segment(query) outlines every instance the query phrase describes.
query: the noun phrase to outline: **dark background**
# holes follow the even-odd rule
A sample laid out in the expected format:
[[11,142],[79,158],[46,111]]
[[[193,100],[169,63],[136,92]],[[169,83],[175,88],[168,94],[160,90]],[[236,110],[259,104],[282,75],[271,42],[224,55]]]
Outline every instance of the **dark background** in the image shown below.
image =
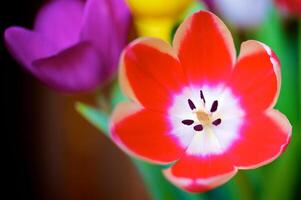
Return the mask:
[[31,28],[37,11],[42,4],[43,0],[12,0],[8,1],[2,0],[0,4],[0,23],[1,41],[0,45],[1,89],[1,113],[2,117],[1,130],[4,158],[1,165],[5,167],[1,172],[1,181],[4,186],[4,199],[54,199],[58,200],[95,199],[150,199],[135,169],[127,157],[106,138],[74,111],[74,102],[78,100],[93,103],[94,95],[83,95],[69,96],[57,93],[45,87],[33,77],[22,69],[6,51],[3,40],[3,33],[5,28],[14,25]]

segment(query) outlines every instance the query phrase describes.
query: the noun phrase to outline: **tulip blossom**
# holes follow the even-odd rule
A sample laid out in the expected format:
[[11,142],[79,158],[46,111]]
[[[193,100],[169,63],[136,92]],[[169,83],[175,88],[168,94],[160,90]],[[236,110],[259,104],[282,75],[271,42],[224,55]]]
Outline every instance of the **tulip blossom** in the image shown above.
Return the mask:
[[88,0],[84,2],[77,0],[71,1],[52,1],[44,6],[39,12],[35,21],[33,30],[29,30],[24,28],[15,26],[8,28],[5,32],[5,41],[11,53],[17,61],[21,63],[24,68],[45,84],[60,91],[69,92],[76,92],[90,90],[95,88],[112,77],[117,68],[120,54],[126,42],[129,22],[130,18],[128,9],[122,0],[115,0],[111,1],[101,0]]
[[136,26],[137,30],[139,36],[147,36],[158,37],[166,41],[170,41],[172,30],[177,21],[179,17],[191,3],[193,1],[191,0],[142,0],[144,1],[138,0],[127,0],[134,17],[134,22]]
[[222,16],[223,18],[233,25],[234,25],[240,28],[250,28],[254,27],[258,25],[263,21],[266,16],[268,9],[270,5],[270,0],[204,0],[204,1],[209,8],[212,9]]
[[270,163],[282,153],[289,142],[291,134],[291,125],[285,116],[278,111],[273,109],[279,95],[281,79],[280,63],[273,51],[266,45],[257,41],[251,40],[242,43],[238,59],[236,59],[236,53],[231,34],[223,22],[212,13],[205,11],[199,11],[184,21],[176,32],[172,47],[160,39],[150,38],[141,38],[131,43],[123,52],[120,64],[120,83],[124,92],[132,101],[120,103],[115,109],[111,117],[110,128],[111,137],[116,144],[129,154],[156,164],[172,164],[166,169],[162,169],[166,178],[179,187],[191,192],[202,192],[216,187],[224,183],[234,176],[239,169],[252,169]]
[[296,15],[301,17],[301,0],[275,0],[276,3],[281,10],[286,14]]

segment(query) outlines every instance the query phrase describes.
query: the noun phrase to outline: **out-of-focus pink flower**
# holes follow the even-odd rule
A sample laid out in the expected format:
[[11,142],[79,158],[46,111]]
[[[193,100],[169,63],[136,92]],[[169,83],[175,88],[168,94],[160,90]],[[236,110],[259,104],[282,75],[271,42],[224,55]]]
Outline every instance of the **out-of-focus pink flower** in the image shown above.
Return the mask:
[[294,15],[301,17],[301,0],[275,0],[275,2],[277,5],[285,14]]
[[270,0],[204,0],[209,9],[215,12],[225,19],[225,20],[239,28],[247,28],[254,27],[260,24],[264,19],[267,13],[268,9],[270,5]]
[[125,44],[127,39],[128,27],[130,20],[130,14],[123,0],[88,0],[85,2],[76,0],[70,1],[52,1],[44,6],[39,12],[36,18],[33,30],[29,30],[21,27],[16,26],[10,27],[6,30],[4,35],[7,46],[14,57],[21,63],[23,67],[48,86],[57,90],[67,92],[76,92],[90,90],[95,88],[99,85],[108,80],[116,71],[120,53]]

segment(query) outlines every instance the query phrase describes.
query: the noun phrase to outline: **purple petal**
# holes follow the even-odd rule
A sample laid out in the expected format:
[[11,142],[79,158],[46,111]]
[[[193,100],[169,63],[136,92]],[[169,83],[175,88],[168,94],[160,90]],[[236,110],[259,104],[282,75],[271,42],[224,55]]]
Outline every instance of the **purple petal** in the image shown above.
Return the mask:
[[[117,66],[119,61],[120,54],[122,50],[126,44],[128,37],[129,29],[131,21],[131,17],[130,12],[127,5],[124,0],[112,0],[111,3],[111,8],[113,8],[113,16],[114,28],[116,33],[116,37],[114,38],[115,42],[111,43],[112,47],[112,53],[111,58],[113,62],[111,62],[111,66]],[[116,69],[117,68],[111,67],[111,71]]]
[[[103,0],[88,0],[85,8],[84,17],[84,23],[82,33],[82,40],[87,40],[92,42],[98,50],[100,54],[104,59],[104,69],[103,73],[107,76],[109,76],[116,71],[121,51],[125,44],[127,36],[129,21],[129,13],[123,2],[119,0],[120,5],[115,7],[111,3],[111,1]],[[122,16],[124,18],[122,21]],[[113,2],[117,2],[116,0]]]
[[39,78],[46,84],[51,87],[61,91],[68,92],[77,92],[89,90],[96,88],[102,79],[101,62],[100,58],[93,46],[87,42],[82,42],[52,57],[47,58],[34,61],[33,64],[36,69]]
[[47,4],[40,11],[36,18],[34,30],[40,33],[53,42],[62,49],[67,48],[75,44],[79,41],[79,37],[82,26],[83,13],[84,7],[84,3],[78,0],[74,0],[70,1],[53,1]]
[[124,43],[127,39],[128,34],[129,30],[130,23],[131,21],[131,17],[129,9],[127,5],[124,0],[110,0],[112,9],[113,7],[114,12],[113,12],[115,23],[115,28],[117,29],[117,33],[119,33],[118,38],[121,38],[121,43]]
[[57,47],[43,36],[39,34],[23,28],[19,27],[11,27],[5,30],[4,36],[6,44],[9,50],[16,60],[20,62],[25,68],[33,73],[35,73],[34,69],[33,69],[31,64],[34,60],[50,56],[59,51]]
[[83,27],[81,34],[81,36],[82,40],[86,40],[93,41],[93,43],[96,47],[101,52],[103,57],[104,55],[106,58],[109,54],[108,49],[110,45],[110,43],[109,39],[110,39],[112,34],[116,34],[112,31],[113,23],[112,25],[111,13],[109,5],[108,5],[106,0],[87,0],[84,12]]
[[5,39],[8,47],[15,58],[28,70],[44,83],[56,89],[67,92],[73,92],[89,90],[94,88],[103,81],[109,79],[112,73],[116,71],[120,53],[125,44],[127,36],[129,21],[129,13],[127,8],[122,0],[87,0],[85,5],[80,0],[71,0],[69,1],[53,1],[42,8],[37,17],[34,31],[18,27],[12,27],[6,30],[5,35]]

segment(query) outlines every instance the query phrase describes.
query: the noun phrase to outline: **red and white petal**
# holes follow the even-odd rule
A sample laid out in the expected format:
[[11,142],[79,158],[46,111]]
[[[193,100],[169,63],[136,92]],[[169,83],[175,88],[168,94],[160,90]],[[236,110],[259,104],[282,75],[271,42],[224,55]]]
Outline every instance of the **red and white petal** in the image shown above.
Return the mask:
[[135,156],[150,162],[161,164],[166,164],[175,161],[181,156],[186,148],[178,139],[176,136],[171,133],[171,129],[164,114],[146,109],[135,103],[127,102],[119,104],[115,109],[112,115],[110,126],[110,133],[115,143],[125,151]]
[[241,46],[241,51],[231,79],[229,83],[235,95],[239,96],[241,105],[246,112],[260,112],[266,109],[272,108],[275,104],[279,94],[281,82],[281,78],[280,65],[279,61],[277,57],[269,47],[259,42],[252,40],[244,42]]
[[222,154],[223,155],[210,155],[204,156],[190,155],[186,155],[178,161],[171,167],[163,171],[163,172],[167,179],[177,186],[190,192],[204,192],[219,186],[223,184],[233,177],[236,174],[237,170],[233,165],[231,161],[226,156]]
[[228,156],[233,160],[235,166],[241,169],[245,169],[256,168],[269,163],[275,159],[284,151],[290,140],[292,128],[288,120],[284,115],[279,112],[275,110],[270,110],[263,114],[259,114],[255,116],[246,117],[244,126],[243,124],[240,131],[240,136],[227,151]]
[[186,82],[186,79],[180,64],[174,51],[170,45],[159,39],[151,38],[141,38],[131,43],[124,51],[121,58],[120,75],[121,86],[124,92],[132,99],[141,104],[145,107],[157,110],[166,110],[166,106],[170,104],[171,99],[170,97],[172,93],[180,90]]
[[198,84],[222,82],[226,80],[230,75],[236,59],[236,52],[231,34],[223,22],[216,16],[214,14],[207,11],[199,11],[187,19],[181,24],[176,33],[174,38],[173,45],[177,52],[181,63],[185,70],[189,81],[193,82],[194,84]]

